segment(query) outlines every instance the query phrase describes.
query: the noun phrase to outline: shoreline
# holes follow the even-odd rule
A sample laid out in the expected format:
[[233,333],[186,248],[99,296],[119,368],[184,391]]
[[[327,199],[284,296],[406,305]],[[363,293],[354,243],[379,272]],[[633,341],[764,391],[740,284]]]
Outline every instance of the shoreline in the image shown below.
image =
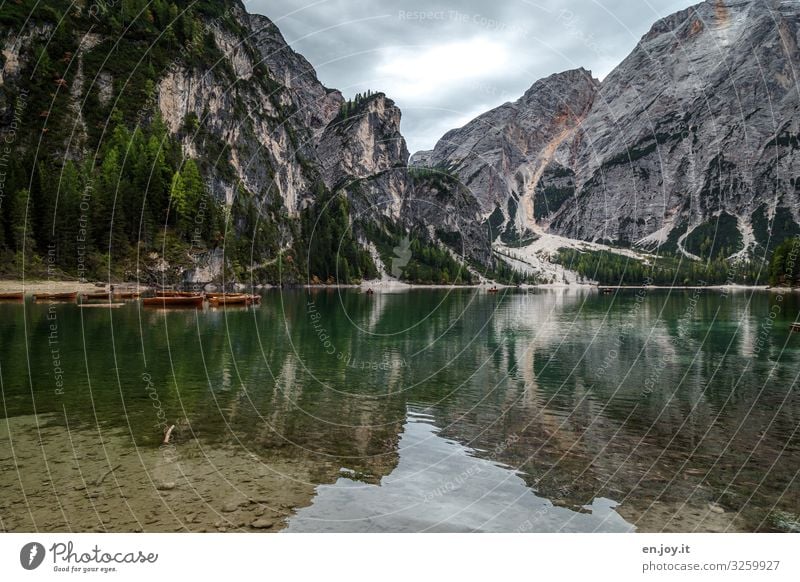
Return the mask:
[[31,293],[54,292],[69,292],[76,291],[80,293],[100,292],[109,288],[110,285],[114,285],[115,290],[121,291],[134,289],[144,291],[149,290],[151,287],[144,285],[138,285],[134,282],[124,283],[104,283],[103,286],[97,285],[93,282],[85,282],[70,280],[22,279],[0,279],[0,292],[17,292],[21,291],[27,294]]
[[[398,281],[377,280],[364,282],[360,284],[302,284],[282,286],[268,285],[257,285],[252,289],[261,290],[275,290],[308,289],[312,290],[337,289],[371,290],[378,292],[427,289],[434,290],[482,289],[513,290],[596,290],[601,292],[605,290],[617,291],[634,290],[668,290],[691,291],[699,290],[722,291],[760,291],[780,293],[787,292],[799,292],[800,288],[774,287],[763,285],[679,285],[674,286],[654,285],[629,286],[625,285],[565,284],[532,284],[513,285],[486,283],[466,285],[424,284],[411,284]],[[135,290],[144,292],[151,290],[151,286],[134,282],[118,283],[105,283],[101,286],[92,282],[83,282],[66,280],[16,279],[0,279],[0,292],[15,292],[22,291],[26,293],[49,292],[63,292],[76,291],[81,293],[96,292],[106,289],[113,284],[116,290]]]

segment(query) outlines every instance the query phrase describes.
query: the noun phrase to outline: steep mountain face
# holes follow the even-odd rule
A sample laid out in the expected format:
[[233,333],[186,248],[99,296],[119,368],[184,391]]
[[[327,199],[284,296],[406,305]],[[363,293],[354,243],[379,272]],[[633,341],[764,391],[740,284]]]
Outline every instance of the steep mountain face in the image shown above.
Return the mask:
[[657,22],[632,53],[600,84],[581,70],[539,81],[520,101],[500,107],[445,135],[432,152],[422,152],[411,159],[416,165],[449,166],[470,189],[494,224],[511,219],[519,232],[512,232],[510,223],[498,230],[507,240],[520,237],[522,228],[564,235],[571,238],[684,252],[690,256],[749,251],[759,253],[800,229],[800,188],[798,71],[800,64],[800,3],[775,0],[717,0],[704,2]]
[[[416,239],[430,264],[415,264],[421,281],[438,282],[442,271],[454,272],[438,232],[454,247],[461,230],[470,233],[461,242],[473,261],[492,263],[488,239],[473,224],[480,212],[452,216],[454,204],[470,208],[440,189],[435,178],[408,175],[408,151],[400,130],[401,110],[382,93],[362,95],[351,101],[320,83],[311,64],[288,46],[277,27],[267,17],[248,14],[238,0],[224,2],[168,0],[122,0],[118,7],[101,1],[88,7],[57,0],[44,7],[33,0],[21,0],[0,14],[2,65],[0,72],[0,137],[13,136],[17,165],[4,185],[0,246],[5,263],[34,264],[53,244],[57,249],[57,266],[69,274],[102,273],[108,266],[117,276],[155,278],[172,283],[179,275],[194,283],[224,278],[276,283],[314,279],[347,282],[377,275],[370,256],[377,238],[388,249],[406,235]],[[85,222],[86,248],[76,249],[79,218]],[[16,228],[15,219],[34,216],[29,228]],[[81,196],[88,210],[79,210]],[[61,191],[67,174],[68,191]]]
[[320,83],[312,66],[289,47],[277,27],[267,17],[248,14],[239,3],[230,3],[229,15],[242,29],[232,29],[215,20],[206,21],[206,26],[223,56],[222,62],[208,70],[180,66],[171,68],[157,86],[158,109],[173,134],[179,134],[188,115],[199,119],[198,130],[184,132],[184,146],[190,155],[202,155],[210,139],[224,145],[227,151],[215,161],[216,170],[209,177],[219,189],[218,195],[231,205],[238,184],[257,196],[261,201],[276,200],[291,217],[310,202],[314,183],[319,177],[315,150],[324,130],[337,114],[344,100],[339,92],[325,87]]
[[[405,141],[400,132],[401,113],[399,108],[381,92],[355,104],[353,111],[341,114],[326,127],[316,147],[316,151],[326,186],[333,191],[342,189],[361,193],[366,197],[358,206],[360,211],[388,215],[400,219],[400,207],[408,188],[406,169],[409,156]],[[372,208],[363,207],[364,202],[368,203]]]
[[797,74],[800,57],[797,46],[800,29],[800,4],[775,0],[718,0],[697,5],[658,22],[630,55],[604,82],[592,111],[581,126],[579,149],[570,164],[577,177],[577,199],[554,218],[553,230],[578,238],[650,245],[673,241],[691,254],[700,253],[691,233],[694,229],[717,231],[718,243],[734,252],[755,244],[767,246],[769,236],[766,224],[776,217],[781,231],[795,231],[800,209],[796,181],[800,168],[797,156],[800,103]]
[[490,242],[482,225],[481,210],[477,202],[462,185],[444,173],[436,172],[421,174],[408,171],[409,155],[404,138],[400,132],[401,113],[398,107],[381,92],[353,104],[347,113],[341,112],[325,129],[316,148],[321,170],[326,186],[332,191],[345,191],[351,204],[351,216],[356,223],[386,220],[407,230],[421,233],[436,244],[448,248],[456,255],[484,266],[493,264]]
[[[67,274],[99,276],[106,262],[118,277],[174,276],[187,271],[189,279],[222,276],[218,265],[228,266],[229,276],[276,282],[278,266],[256,275],[254,269],[275,264],[281,255],[296,256],[308,243],[298,225],[300,213],[318,199],[325,183],[315,148],[344,102],[340,93],[322,86],[310,64],[287,45],[276,26],[265,17],[247,14],[240,2],[122,1],[117,6],[102,2],[85,5],[56,0],[44,6],[29,0],[19,0],[0,12],[0,46],[2,53],[0,84],[0,134],[12,140],[14,165],[6,174],[0,248],[6,263],[27,244],[31,253],[42,257],[51,245],[57,247],[57,266]],[[33,217],[24,237],[12,224],[19,215]],[[291,264],[281,277],[298,278],[303,266]],[[171,268],[158,268],[167,254]],[[87,243],[77,249],[79,234]],[[217,260],[222,249],[228,262]]]
[[416,153],[412,160],[413,165],[444,168],[456,174],[477,199],[484,214],[503,232],[503,236],[513,238],[536,230],[535,204],[536,188],[548,166],[568,163],[570,147],[577,129],[595,100],[599,84],[587,70],[579,69],[555,75],[537,82],[517,102],[505,104],[475,119],[462,128],[449,131],[438,143],[433,151]]
[[[315,136],[324,129],[339,112],[344,100],[340,92],[323,86],[319,81],[313,67],[303,56],[291,49],[275,24],[265,16],[256,14],[242,14],[240,18],[248,18],[253,34],[249,39],[255,46],[274,79],[288,91],[296,111],[294,117],[299,119],[302,126],[308,128]],[[233,47],[227,50],[223,49],[226,54],[233,54]]]

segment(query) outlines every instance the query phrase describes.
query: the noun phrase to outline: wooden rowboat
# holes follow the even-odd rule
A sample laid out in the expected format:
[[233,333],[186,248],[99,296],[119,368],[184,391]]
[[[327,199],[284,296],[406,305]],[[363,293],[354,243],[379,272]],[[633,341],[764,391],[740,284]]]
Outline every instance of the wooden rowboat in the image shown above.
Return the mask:
[[253,294],[228,294],[223,296],[209,297],[209,303],[211,306],[230,305],[243,305],[260,304],[261,296]]
[[98,292],[94,293],[85,293],[80,296],[84,300],[111,299],[111,293],[109,292],[101,293]]
[[147,298],[143,299],[143,305],[150,307],[202,307],[205,299],[201,296],[183,297],[179,297],[175,296],[171,297],[163,297]]
[[209,298],[209,302],[212,306],[223,305],[246,305],[254,301],[247,295],[241,294],[243,295],[229,295]]
[[156,297],[195,297],[202,296],[202,294],[195,292],[173,291],[156,291],[155,293]]
[[52,301],[76,301],[79,292],[64,292],[62,293],[39,293],[34,295],[34,300],[39,301],[43,301],[47,300]]
[[141,296],[141,292],[114,292],[111,296],[115,299],[137,299]]
[[15,300],[24,300],[24,292],[9,292],[7,293],[0,293],[0,300],[6,300],[4,301]]

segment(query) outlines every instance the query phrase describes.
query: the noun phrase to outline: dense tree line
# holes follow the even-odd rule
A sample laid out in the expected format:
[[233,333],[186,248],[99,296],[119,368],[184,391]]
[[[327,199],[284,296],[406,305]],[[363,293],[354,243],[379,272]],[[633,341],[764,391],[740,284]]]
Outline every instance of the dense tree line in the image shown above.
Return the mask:
[[527,275],[513,268],[509,264],[498,258],[495,261],[495,265],[489,269],[482,268],[476,266],[484,277],[503,285],[539,284],[548,282],[539,280],[535,275]]
[[771,259],[769,267],[769,281],[771,285],[786,286],[796,286],[800,285],[800,238],[792,238],[786,240],[776,248]]
[[337,193],[331,194],[321,183],[317,183],[314,204],[303,211],[301,218],[303,239],[306,243],[307,268],[309,280],[315,278],[323,282],[347,284],[359,282],[364,279],[371,279],[379,276],[377,269],[369,253],[362,249],[355,239],[350,223],[349,203],[344,195]]
[[379,224],[371,222],[363,226],[366,236],[376,247],[383,263],[390,271],[395,265],[400,271],[399,279],[405,282],[417,284],[473,284],[473,276],[467,267],[455,259],[447,249],[428,240],[425,236],[412,233],[397,225],[384,221]]
[[576,272],[587,281],[595,281],[603,285],[623,285],[638,286],[648,282],[655,285],[743,284],[754,285],[766,280],[765,264],[759,261],[744,261],[730,262],[720,257],[710,261],[700,262],[681,257],[666,256],[650,259],[647,263],[615,253],[600,251],[580,251],[572,249],[561,249],[556,258],[556,262],[569,269]]
[[41,161],[36,165],[29,157],[14,168],[14,174],[7,184],[14,192],[4,212],[2,245],[5,251],[16,253],[15,262],[19,266],[21,252],[27,251],[29,266],[37,265],[44,256],[66,274],[100,276],[110,261],[123,262],[140,250],[160,250],[165,243],[164,235],[176,237],[179,241],[201,250],[215,246],[221,239],[224,218],[220,205],[211,197],[194,159],[184,159],[181,149],[157,117],[152,123],[129,131],[116,116],[112,121],[115,127],[94,158],[89,157],[82,162],[67,160],[61,165]]

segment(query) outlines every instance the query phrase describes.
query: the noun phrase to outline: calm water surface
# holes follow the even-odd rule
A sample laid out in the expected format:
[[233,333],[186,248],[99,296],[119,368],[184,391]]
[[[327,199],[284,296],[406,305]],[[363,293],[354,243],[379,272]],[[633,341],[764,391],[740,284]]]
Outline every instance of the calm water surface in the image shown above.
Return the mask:
[[[81,309],[76,305],[0,304],[0,375],[3,403],[0,427],[0,529],[188,531],[248,530],[329,531],[788,531],[800,529],[800,390],[800,335],[788,332],[800,309],[799,296],[748,292],[631,290],[608,296],[582,290],[515,291],[497,295],[466,289],[389,292],[369,296],[354,290],[273,291],[255,308],[158,311],[133,302],[120,309]],[[169,456],[158,448],[164,423],[177,425]]]

